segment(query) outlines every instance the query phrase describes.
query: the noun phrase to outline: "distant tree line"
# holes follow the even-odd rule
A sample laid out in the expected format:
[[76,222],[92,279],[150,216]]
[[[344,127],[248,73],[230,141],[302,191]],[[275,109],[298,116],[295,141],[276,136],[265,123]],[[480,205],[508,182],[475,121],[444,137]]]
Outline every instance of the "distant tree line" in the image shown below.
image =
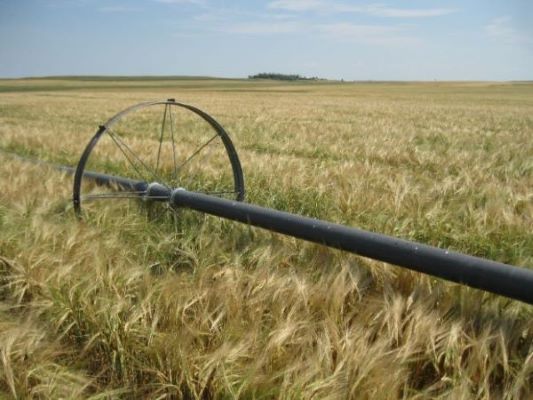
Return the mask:
[[248,76],[249,79],[264,79],[281,80],[286,81],[309,80],[317,80],[320,78],[316,77],[312,77],[310,78],[306,77],[296,74],[291,74],[271,73],[259,73],[257,74]]

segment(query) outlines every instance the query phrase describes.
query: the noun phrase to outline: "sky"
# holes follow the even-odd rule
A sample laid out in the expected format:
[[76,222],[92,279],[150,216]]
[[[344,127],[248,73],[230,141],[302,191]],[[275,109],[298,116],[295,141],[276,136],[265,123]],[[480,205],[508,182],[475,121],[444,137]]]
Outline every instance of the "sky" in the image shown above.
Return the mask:
[[338,0],[268,0],[264,1],[176,0],[0,0],[0,77],[71,75],[172,75],[242,77],[262,72],[275,72],[331,79],[360,80],[533,80],[533,0],[424,0],[412,1],[394,0],[360,1]]

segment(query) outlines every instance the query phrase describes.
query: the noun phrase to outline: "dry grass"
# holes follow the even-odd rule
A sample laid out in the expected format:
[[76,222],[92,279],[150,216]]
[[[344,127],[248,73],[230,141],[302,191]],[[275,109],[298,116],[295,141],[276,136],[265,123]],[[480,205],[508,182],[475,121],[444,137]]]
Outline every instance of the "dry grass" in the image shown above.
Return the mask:
[[[0,156],[0,250],[2,310],[0,316],[0,388],[6,397],[31,398],[353,398],[487,398],[523,399],[533,396],[533,309],[526,305],[375,262],[184,210],[177,219],[162,217],[154,223],[137,204],[111,203],[83,223],[76,222],[69,204],[71,178],[51,170]],[[161,89],[150,87],[90,88],[62,90],[60,81],[53,92],[8,92],[0,94],[0,146],[54,161],[74,164],[96,127],[114,113],[140,100],[175,97],[209,111],[230,133],[242,159],[250,202],[422,241],[518,265],[533,266],[533,88],[528,85],[457,84],[256,86],[239,83],[209,87],[209,81]]]

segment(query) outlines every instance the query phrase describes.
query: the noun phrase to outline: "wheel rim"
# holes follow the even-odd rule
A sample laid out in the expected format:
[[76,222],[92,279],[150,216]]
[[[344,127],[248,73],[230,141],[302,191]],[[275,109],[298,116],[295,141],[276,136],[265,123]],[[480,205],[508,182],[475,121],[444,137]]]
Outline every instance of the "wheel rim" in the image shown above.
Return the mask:
[[[244,182],[241,165],[236,151],[228,134],[215,119],[198,108],[169,99],[165,101],[146,102],[134,105],[120,112],[101,125],[86,147],[78,163],[74,179],[73,194],[74,209],[78,216],[89,208],[98,208],[93,204],[128,199],[158,199],[147,194],[148,184],[156,182],[170,189],[180,187],[216,196],[242,201],[244,197]],[[127,178],[126,180],[98,187],[90,176],[90,171]]]

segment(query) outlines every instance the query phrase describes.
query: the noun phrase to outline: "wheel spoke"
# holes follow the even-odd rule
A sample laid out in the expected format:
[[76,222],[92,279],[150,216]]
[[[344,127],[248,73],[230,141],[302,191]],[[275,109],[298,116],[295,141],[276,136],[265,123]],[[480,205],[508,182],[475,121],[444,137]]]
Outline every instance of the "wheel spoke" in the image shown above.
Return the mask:
[[130,158],[116,138],[114,133],[112,133],[110,129],[108,129],[107,132],[108,134],[127,160],[131,165],[137,174],[141,179],[141,180],[146,181],[146,180],[145,176],[141,173],[135,164]]
[[159,176],[141,160],[121,138],[115,133],[112,130],[108,129],[108,133],[112,138],[115,143],[122,151],[123,153],[130,162],[139,175],[140,173],[126,154],[123,148],[121,148],[121,145],[134,157],[155,180],[157,182],[168,188],[169,188]]
[[125,192],[109,192],[95,193],[89,194],[82,196],[82,200],[86,201],[91,200],[116,199],[137,199],[141,198],[146,199],[168,199],[168,196],[154,196],[146,195],[147,191],[139,191],[135,192],[127,191]]
[[133,192],[126,191],[122,192],[109,192],[93,193],[82,196],[83,201],[92,200],[104,199],[127,198],[138,198],[146,193],[146,191],[139,191]]
[[191,160],[197,155],[219,135],[217,134],[215,134],[215,135],[197,149],[193,154],[177,167],[177,171],[181,170],[185,164],[186,164]]
[[167,109],[170,106],[166,103],[165,106],[161,127],[159,146],[157,156],[156,166],[155,171],[157,173],[159,165],[161,151],[163,138],[164,134],[165,125],[166,121]]
[[207,192],[202,191],[197,193],[200,193],[208,195],[212,195],[216,196],[230,194],[236,194],[240,192],[236,191],[211,191]]
[[174,180],[176,183],[177,179],[177,174],[178,168],[177,170],[176,153],[175,145],[174,130],[174,126],[172,115],[172,108],[169,108],[170,125],[172,144],[173,157],[174,173]]

